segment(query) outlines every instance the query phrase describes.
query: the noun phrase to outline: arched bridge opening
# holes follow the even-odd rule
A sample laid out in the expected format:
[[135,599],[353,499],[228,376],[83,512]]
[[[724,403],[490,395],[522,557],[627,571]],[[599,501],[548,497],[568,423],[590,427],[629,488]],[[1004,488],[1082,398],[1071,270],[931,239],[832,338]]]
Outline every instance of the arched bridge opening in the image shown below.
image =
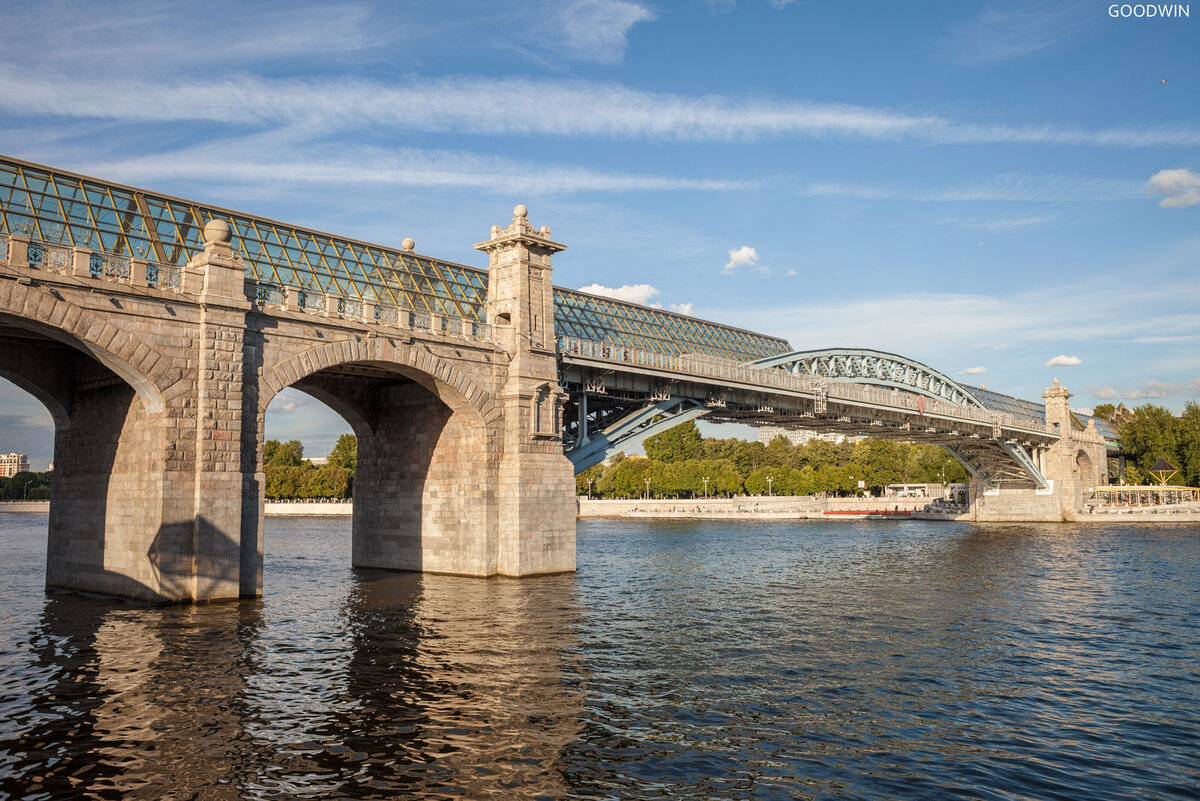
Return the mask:
[[[171,469],[171,458],[165,445],[168,420],[156,382],[128,361],[128,352],[107,349],[64,329],[7,312],[0,312],[0,376],[32,395],[48,410],[54,425],[52,488],[48,532],[47,586],[86,590],[148,599],[158,597],[157,586],[191,584],[190,512],[181,526],[163,475]],[[189,564],[180,565],[182,553]]]
[[[357,439],[357,460],[353,488],[352,558],[353,566],[480,575],[495,574],[498,556],[496,488],[498,460],[490,455],[489,443],[496,433],[470,395],[480,396],[460,375],[448,373],[450,380],[409,363],[411,354],[401,352],[355,354],[346,360],[341,349],[325,352],[318,348],[268,370],[264,376],[257,455],[261,471],[266,408],[285,385],[315,398],[344,419]],[[257,563],[261,572],[261,543]],[[261,485],[257,500],[263,501]]]

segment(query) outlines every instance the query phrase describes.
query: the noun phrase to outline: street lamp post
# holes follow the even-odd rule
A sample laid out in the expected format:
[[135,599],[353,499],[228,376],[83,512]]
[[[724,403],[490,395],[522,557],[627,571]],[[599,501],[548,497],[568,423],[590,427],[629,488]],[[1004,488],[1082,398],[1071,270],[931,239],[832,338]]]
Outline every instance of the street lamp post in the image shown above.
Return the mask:
[[592,489],[593,479],[589,478],[587,481],[588,499],[590,500],[592,496]]
[[773,491],[772,487],[773,481],[773,476],[768,476],[766,480],[767,480],[769,492],[769,496],[773,496]]
[[650,478],[645,476],[644,481],[646,488],[646,492],[645,499],[648,501],[650,498]]
[[25,483],[23,490],[23,494],[22,501],[27,500],[27,491],[28,487],[34,480],[30,480]]
[[704,486],[704,490],[705,498],[707,501],[708,497],[708,489],[709,477],[703,477],[702,479]]

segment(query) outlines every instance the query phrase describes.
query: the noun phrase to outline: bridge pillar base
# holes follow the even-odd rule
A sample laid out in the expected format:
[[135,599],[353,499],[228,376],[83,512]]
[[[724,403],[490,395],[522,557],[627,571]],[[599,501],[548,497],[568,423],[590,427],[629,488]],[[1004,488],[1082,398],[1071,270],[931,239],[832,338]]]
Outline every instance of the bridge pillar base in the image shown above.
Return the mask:
[[499,473],[499,555],[497,571],[500,575],[514,577],[551,573],[572,572],[576,569],[576,509],[574,472],[570,462],[558,449],[557,453],[521,453],[503,460]]
[[1063,489],[1051,480],[1048,489],[988,487],[974,478],[970,483],[969,496],[972,519],[978,522],[1060,522],[1068,518],[1063,503]]

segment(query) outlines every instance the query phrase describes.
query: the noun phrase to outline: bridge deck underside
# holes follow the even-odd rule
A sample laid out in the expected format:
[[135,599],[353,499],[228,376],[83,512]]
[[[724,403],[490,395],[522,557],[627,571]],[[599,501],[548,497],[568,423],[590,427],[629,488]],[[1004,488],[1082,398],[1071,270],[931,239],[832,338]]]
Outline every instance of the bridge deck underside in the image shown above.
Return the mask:
[[[991,483],[1009,486],[1034,486],[1043,483],[1028,454],[1035,448],[1051,445],[1057,438],[1046,432],[1001,426],[998,432],[994,423],[955,417],[951,414],[920,413],[917,409],[900,407],[902,393],[895,393],[897,406],[867,403],[828,395],[820,399],[815,393],[783,391],[768,387],[755,387],[647,370],[634,371],[608,365],[565,360],[560,378],[571,398],[566,417],[566,442],[569,453],[580,441],[579,409],[586,403],[586,429],[589,438],[638,409],[672,398],[685,398],[706,409],[704,420],[806,430],[940,445],[946,448],[975,474]],[[668,428],[676,422],[664,415],[661,428]]]

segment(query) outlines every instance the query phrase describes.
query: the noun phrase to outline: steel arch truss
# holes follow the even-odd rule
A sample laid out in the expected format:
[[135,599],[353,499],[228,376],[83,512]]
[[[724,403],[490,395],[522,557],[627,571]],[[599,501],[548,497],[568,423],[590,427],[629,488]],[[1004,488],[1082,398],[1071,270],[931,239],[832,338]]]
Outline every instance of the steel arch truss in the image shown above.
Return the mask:
[[827,350],[795,352],[765,358],[749,363],[756,367],[776,367],[796,374],[820,376],[832,381],[856,383],[904,390],[958,405],[979,408],[988,408],[967,389],[949,377],[921,363],[895,354],[865,349],[825,349]]
[[976,445],[965,443],[961,445],[941,444],[973,476],[989,486],[1033,486],[1038,489],[1046,489],[1049,485],[1029,454],[1020,443],[1004,440],[994,440]]
[[684,398],[673,397],[639,409],[627,415],[565,454],[571,460],[576,474],[602,461],[608,456],[620,450],[631,448],[643,442],[646,438],[707,414],[710,410],[698,401]]

